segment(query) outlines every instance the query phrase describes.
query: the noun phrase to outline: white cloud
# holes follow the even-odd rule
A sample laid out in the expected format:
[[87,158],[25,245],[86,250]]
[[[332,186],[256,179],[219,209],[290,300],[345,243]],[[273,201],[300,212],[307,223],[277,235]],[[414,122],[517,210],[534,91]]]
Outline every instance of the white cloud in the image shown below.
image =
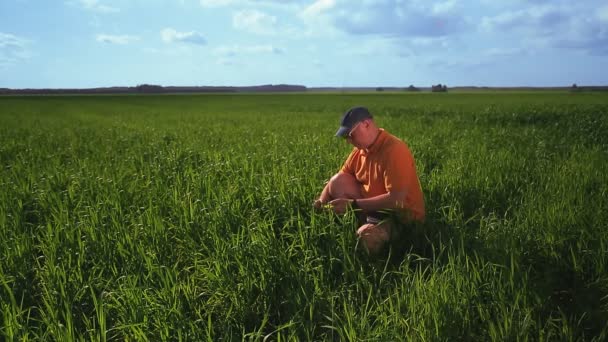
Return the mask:
[[564,8],[552,6],[540,6],[529,8],[525,10],[507,11],[495,16],[482,18],[481,27],[484,31],[491,32],[509,30],[526,30],[532,28],[536,31],[545,31],[553,29],[556,26],[568,21],[572,15],[571,11]]
[[7,67],[15,64],[30,58],[30,54],[26,47],[29,42],[27,39],[7,33],[0,32],[0,67]]
[[307,2],[309,0],[200,0],[200,6],[208,8],[216,8],[230,6],[253,6],[278,7],[298,7],[302,4]]
[[520,24],[525,22],[527,15],[526,11],[520,10],[522,11],[512,11],[499,14],[495,16],[489,17],[483,17],[481,22],[480,27],[482,31],[491,32],[499,30],[502,28],[509,28],[516,27]]
[[608,24],[608,6],[604,6],[604,7],[598,9],[597,14],[598,12],[598,18],[602,21]]
[[334,19],[332,15],[332,10],[336,5],[338,0],[318,0],[309,4],[296,11],[296,17],[300,19],[300,22],[304,24],[304,28],[300,29],[294,36],[295,37],[299,36],[308,38],[317,37],[322,39],[330,37],[340,37],[345,33],[334,25]]
[[190,43],[200,45],[206,45],[206,40],[203,35],[195,31],[183,32],[179,32],[172,28],[166,28],[161,31],[161,38],[165,43],[181,42]]
[[285,53],[283,49],[276,47],[272,45],[255,45],[245,46],[233,45],[231,46],[220,46],[214,50],[214,54],[222,56],[231,57],[241,54],[257,54],[261,53],[274,54],[280,54]]
[[421,65],[436,69],[445,71],[462,70],[466,70],[475,71],[479,69],[495,68],[499,65],[504,65],[505,61],[513,62],[515,60],[521,58],[526,58],[535,52],[523,47],[493,47],[493,48],[474,50],[467,50],[460,54],[453,54],[448,58],[441,58],[441,56],[433,56],[427,53],[426,56],[431,57],[426,60],[418,60]]
[[95,39],[99,42],[105,43],[122,45],[126,45],[132,42],[140,40],[139,39],[139,37],[130,35],[114,35],[102,34],[98,34]]
[[464,59],[433,59],[427,62],[423,62],[422,64],[433,69],[445,71],[447,72],[455,70],[477,70],[481,68],[495,68],[496,63],[490,59],[486,58],[480,59]]
[[0,48],[4,49],[5,48],[23,48],[25,45],[27,41],[26,39],[13,35],[14,34],[4,33],[0,32]]
[[571,19],[563,32],[556,30],[556,33],[549,38],[550,43],[555,47],[585,51],[586,52],[593,55],[608,55],[608,25],[597,18],[581,17]]
[[245,49],[246,52],[255,53],[266,53],[279,54],[283,54],[284,50],[280,48],[270,45],[258,45],[256,46],[251,46]]
[[336,4],[336,0],[317,0],[307,7],[301,12],[301,15],[306,18],[313,18],[324,13],[325,12],[333,8]]
[[546,5],[534,6],[525,10],[510,11],[494,16],[482,18],[479,31],[489,33],[518,34],[528,40],[536,41],[537,45],[584,51],[591,54],[608,55],[608,26],[604,18],[608,15],[606,7],[599,10],[591,7],[582,7]]
[[449,1],[440,2],[433,4],[432,8],[432,12],[437,15],[441,15],[447,13],[451,13],[456,8],[457,4],[456,5],[456,0],[447,0]]
[[118,8],[105,5],[100,3],[99,0],[76,0],[76,3],[88,10],[104,13],[113,13],[121,11]]
[[522,48],[491,48],[486,50],[482,51],[481,55],[490,58],[495,58],[512,57],[525,55],[528,51]]
[[237,29],[259,34],[271,34],[275,33],[275,27],[277,23],[277,18],[260,11],[254,10],[245,10],[234,13],[233,17],[233,26]]
[[374,35],[412,37],[433,37],[449,35],[461,32],[467,25],[463,15],[459,13],[460,9],[459,3],[455,0],[448,0],[442,2],[391,0],[372,1],[368,0],[357,2],[342,0],[317,0],[300,12],[299,16],[311,25],[319,25],[319,23],[327,23],[344,32],[356,35]]
[[449,43],[447,37],[416,37],[409,40],[410,45],[417,47],[443,48],[447,47]]

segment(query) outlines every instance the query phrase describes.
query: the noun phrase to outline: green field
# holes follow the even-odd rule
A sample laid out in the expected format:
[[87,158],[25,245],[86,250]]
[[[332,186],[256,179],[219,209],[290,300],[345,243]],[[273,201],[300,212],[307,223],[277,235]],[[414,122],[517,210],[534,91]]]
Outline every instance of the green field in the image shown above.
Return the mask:
[[[311,94],[0,97],[0,340],[210,340],[319,340],[418,341],[607,340],[608,329],[608,93],[529,93],[433,94]],[[408,244],[385,259],[371,260],[357,248],[355,214],[340,217],[311,209],[326,180],[340,167],[352,147],[334,136],[342,112],[355,104],[369,107],[380,126],[407,142],[414,155],[427,206],[427,223],[406,232]]]

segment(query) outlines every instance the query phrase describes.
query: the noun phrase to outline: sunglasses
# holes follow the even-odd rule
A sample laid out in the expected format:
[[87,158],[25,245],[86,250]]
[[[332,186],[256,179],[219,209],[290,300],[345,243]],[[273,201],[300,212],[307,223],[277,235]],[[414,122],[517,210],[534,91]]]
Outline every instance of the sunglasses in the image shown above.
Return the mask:
[[363,123],[363,121],[361,121],[355,125],[349,132],[345,137],[347,139],[352,139],[352,135],[356,129],[357,129],[359,125]]

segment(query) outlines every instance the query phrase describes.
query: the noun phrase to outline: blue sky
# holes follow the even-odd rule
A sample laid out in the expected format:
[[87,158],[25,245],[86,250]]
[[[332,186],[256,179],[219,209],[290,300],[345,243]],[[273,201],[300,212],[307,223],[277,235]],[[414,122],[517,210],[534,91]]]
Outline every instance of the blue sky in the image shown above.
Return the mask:
[[432,84],[494,86],[550,86],[608,84],[608,2],[592,0],[583,1],[505,0],[501,1],[425,0],[109,0],[0,0],[0,87],[13,88],[131,86],[144,83],[177,86],[218,85],[299,84],[309,86],[428,86]]

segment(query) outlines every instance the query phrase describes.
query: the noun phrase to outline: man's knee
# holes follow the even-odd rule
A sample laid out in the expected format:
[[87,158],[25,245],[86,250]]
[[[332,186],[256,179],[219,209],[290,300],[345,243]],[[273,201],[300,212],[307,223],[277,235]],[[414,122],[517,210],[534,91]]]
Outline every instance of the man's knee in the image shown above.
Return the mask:
[[390,226],[386,223],[376,224],[372,224],[368,223],[363,225],[357,230],[357,234],[359,238],[363,245],[370,255],[376,255],[380,253],[384,247],[386,243],[390,241]]
[[329,189],[330,195],[333,199],[340,198],[361,198],[361,185],[356,179],[353,175],[343,172],[339,172],[330,178],[329,183]]

